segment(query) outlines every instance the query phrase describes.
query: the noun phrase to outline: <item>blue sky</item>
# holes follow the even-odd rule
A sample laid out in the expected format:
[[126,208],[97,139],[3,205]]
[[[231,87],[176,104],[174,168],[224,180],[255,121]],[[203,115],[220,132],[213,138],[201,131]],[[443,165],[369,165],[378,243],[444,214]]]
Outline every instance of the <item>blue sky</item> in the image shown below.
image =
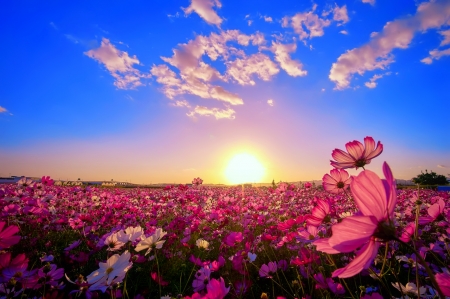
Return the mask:
[[56,178],[109,179],[143,182],[187,182],[198,176],[211,183],[227,182],[223,172],[228,162],[236,153],[247,152],[256,157],[266,169],[264,181],[320,179],[330,168],[331,150],[344,147],[346,142],[370,136],[384,144],[384,153],[373,161],[370,169],[380,173],[382,160],[390,164],[396,177],[408,179],[428,168],[446,176],[450,171],[450,125],[448,120],[450,75],[450,1],[359,1],[251,1],[211,0],[111,2],[107,1],[63,3],[58,1],[34,1],[8,2],[0,12],[0,22],[3,44],[0,50],[2,66],[0,92],[0,175],[52,176]]

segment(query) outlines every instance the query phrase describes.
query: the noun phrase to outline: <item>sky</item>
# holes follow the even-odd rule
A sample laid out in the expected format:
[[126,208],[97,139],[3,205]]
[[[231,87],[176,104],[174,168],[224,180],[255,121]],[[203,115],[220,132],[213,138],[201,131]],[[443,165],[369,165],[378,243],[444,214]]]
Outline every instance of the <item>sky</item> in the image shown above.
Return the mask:
[[331,151],[336,148],[344,149],[347,142],[370,136],[383,144],[385,151],[366,168],[381,174],[381,165],[386,160],[397,179],[410,179],[426,169],[449,177],[450,167],[450,1],[419,1],[357,0],[349,1],[165,0],[137,1],[8,1],[0,11],[0,64],[0,175],[50,176],[55,179],[110,180],[140,183],[190,183],[194,177],[201,177],[205,183],[230,183],[224,172],[234,156],[245,153],[255,158],[265,168],[260,182],[321,179],[330,169]]

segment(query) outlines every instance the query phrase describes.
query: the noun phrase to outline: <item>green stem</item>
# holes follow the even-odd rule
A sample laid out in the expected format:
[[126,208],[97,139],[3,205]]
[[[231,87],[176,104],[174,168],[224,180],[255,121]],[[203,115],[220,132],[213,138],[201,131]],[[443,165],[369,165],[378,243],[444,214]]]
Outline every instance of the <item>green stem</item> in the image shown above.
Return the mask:
[[161,278],[160,273],[159,264],[157,256],[157,252],[155,249],[155,258],[157,266],[158,276],[158,281],[157,281],[159,288],[159,297],[163,296],[162,295],[161,284]]

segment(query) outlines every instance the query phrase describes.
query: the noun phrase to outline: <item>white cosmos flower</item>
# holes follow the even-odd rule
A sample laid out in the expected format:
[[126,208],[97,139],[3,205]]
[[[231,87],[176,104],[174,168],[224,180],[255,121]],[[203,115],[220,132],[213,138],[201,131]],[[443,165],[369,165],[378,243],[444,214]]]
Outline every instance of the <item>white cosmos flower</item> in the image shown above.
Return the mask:
[[157,228],[154,234],[147,238],[145,238],[145,235],[142,235],[142,239],[137,245],[135,249],[138,253],[139,252],[145,249],[148,249],[145,255],[148,255],[151,251],[154,248],[158,249],[162,248],[163,243],[164,244],[165,240],[161,240],[161,238],[165,236],[168,233],[164,231],[163,232],[162,228]]
[[209,245],[209,242],[201,238],[196,241],[196,246],[199,248],[208,249]]
[[400,283],[397,282],[395,283],[392,282],[392,285],[397,289],[403,293],[407,295],[412,295],[416,297],[419,295],[418,292],[419,290],[420,292],[420,297],[425,294],[427,290],[425,287],[421,286],[418,291],[416,284],[411,282],[408,282],[405,287]]
[[127,250],[121,255],[115,254],[110,257],[105,263],[100,262],[99,265],[100,268],[87,276],[87,282],[92,285],[92,289],[101,289],[102,291],[113,283],[117,283],[122,281],[125,276],[126,272],[132,267],[132,263],[130,260],[131,255]]

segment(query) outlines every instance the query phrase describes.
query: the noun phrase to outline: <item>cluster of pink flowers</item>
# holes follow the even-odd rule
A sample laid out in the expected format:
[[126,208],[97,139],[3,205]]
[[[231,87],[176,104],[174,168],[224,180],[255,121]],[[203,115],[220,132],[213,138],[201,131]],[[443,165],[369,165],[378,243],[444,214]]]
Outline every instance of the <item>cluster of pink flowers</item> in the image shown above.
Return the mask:
[[383,164],[384,179],[366,168],[353,177],[344,168],[363,168],[384,149],[382,144],[367,136],[363,144],[357,141],[346,144],[347,152],[334,149],[332,165],[336,167],[323,177],[323,186],[316,187],[309,183],[302,186],[280,182],[275,188],[265,188],[205,187],[201,178],[194,178],[192,187],[186,185],[172,186],[162,189],[125,189],[82,186],[66,187],[54,186],[52,178],[44,177],[38,183],[23,177],[17,185],[0,185],[0,297],[13,298],[23,295],[33,298],[209,298],[320,298],[346,296],[366,298],[450,296],[449,253],[450,193],[413,189],[397,190],[393,174],[387,163]]

